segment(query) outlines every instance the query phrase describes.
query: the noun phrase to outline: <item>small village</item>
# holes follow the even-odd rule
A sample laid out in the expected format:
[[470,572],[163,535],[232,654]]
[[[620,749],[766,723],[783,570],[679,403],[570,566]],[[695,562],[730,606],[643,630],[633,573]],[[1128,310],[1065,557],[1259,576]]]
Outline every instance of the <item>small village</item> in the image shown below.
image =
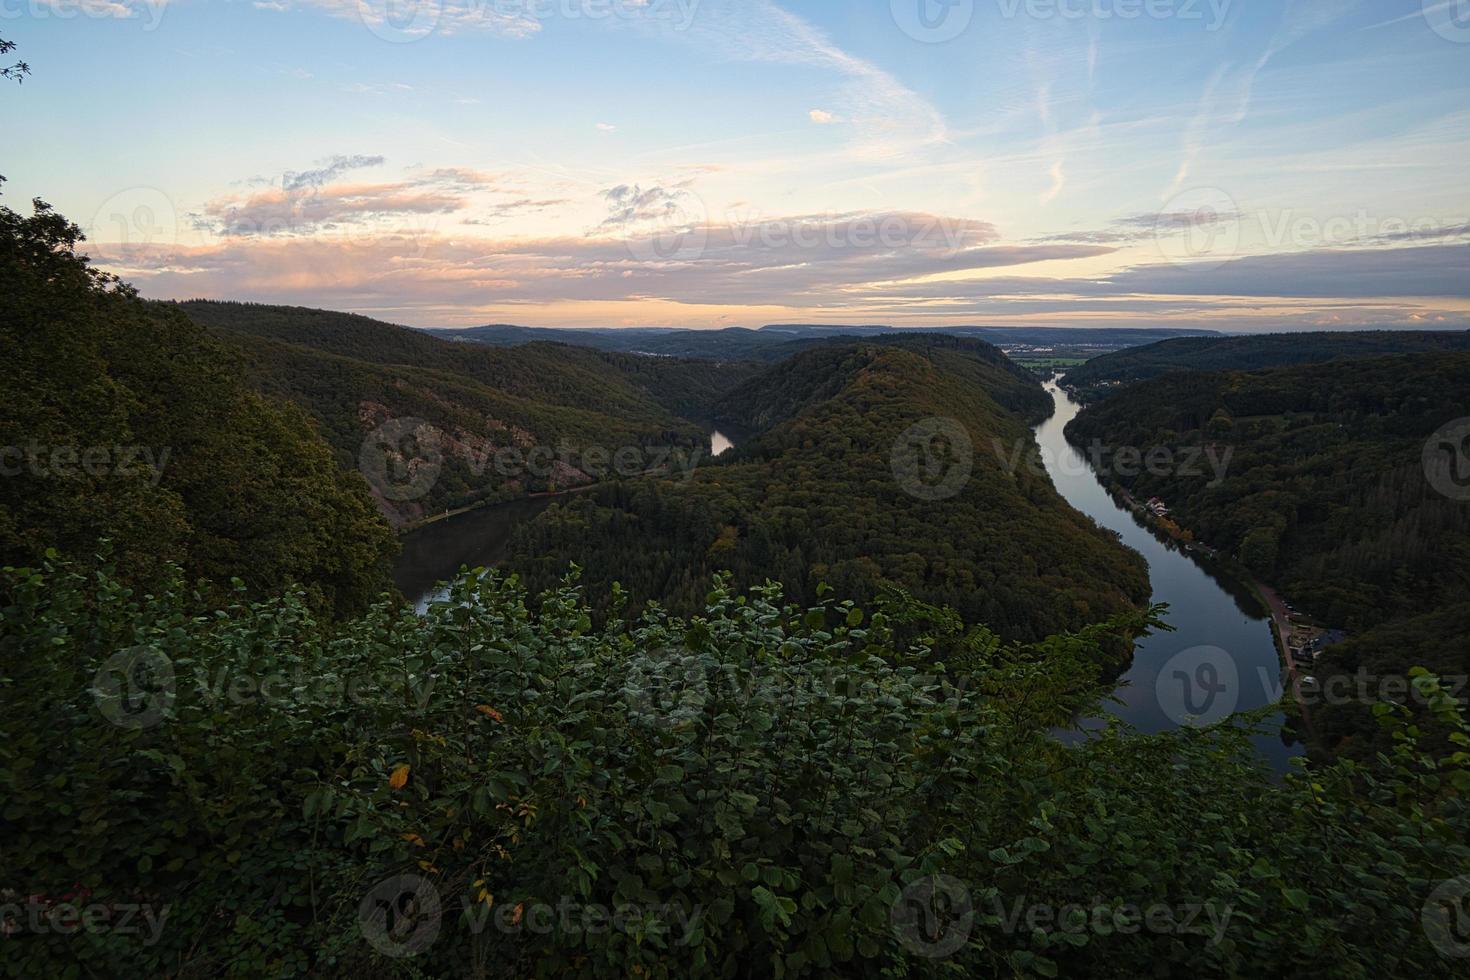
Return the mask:
[[[1317,685],[1317,678],[1306,672],[1315,666],[1328,648],[1348,638],[1346,631],[1321,626],[1272,589],[1257,582],[1256,587],[1270,608],[1287,672],[1292,677],[1300,677],[1300,693],[1311,693]],[[1170,509],[1163,499],[1154,495],[1141,505],[1141,509],[1153,517],[1158,526],[1181,544],[1188,551],[1197,551],[1216,558],[1220,553],[1201,542],[1197,542],[1172,519]],[[1140,507],[1124,490],[1120,495],[1135,507]]]

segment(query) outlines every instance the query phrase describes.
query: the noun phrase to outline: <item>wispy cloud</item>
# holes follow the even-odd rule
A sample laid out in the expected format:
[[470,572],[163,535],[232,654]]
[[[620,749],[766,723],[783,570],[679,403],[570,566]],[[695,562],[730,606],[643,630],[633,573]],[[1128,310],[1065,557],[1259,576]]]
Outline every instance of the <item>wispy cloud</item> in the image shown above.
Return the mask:
[[727,60],[804,66],[828,71],[834,76],[833,107],[826,110],[850,123],[852,152],[863,158],[886,159],[947,141],[947,124],[940,111],[885,70],[838,47],[824,32],[768,0],[703,0],[687,31],[665,30],[668,38],[695,43]]

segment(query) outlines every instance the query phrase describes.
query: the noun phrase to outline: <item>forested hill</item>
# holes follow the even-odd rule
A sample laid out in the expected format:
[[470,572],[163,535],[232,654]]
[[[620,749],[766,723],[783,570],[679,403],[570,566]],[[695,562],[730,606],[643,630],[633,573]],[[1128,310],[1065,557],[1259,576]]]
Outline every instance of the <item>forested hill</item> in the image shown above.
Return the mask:
[[1325,332],[1248,336],[1179,338],[1102,355],[1068,372],[1065,382],[1086,402],[1114,394],[1123,385],[1181,371],[1252,370],[1329,362],[1338,359],[1408,353],[1470,351],[1470,331],[1365,331],[1357,332]]
[[859,343],[841,342],[793,356],[786,364],[758,375],[723,398],[716,407],[716,417],[746,429],[761,430],[791,418],[839,393],[851,380],[851,371],[844,366],[849,359],[862,356],[863,349],[877,345],[916,352],[985,392],[993,401],[1035,423],[1047,417],[1052,404],[1032,373],[1014,363],[997,348],[985,342],[937,333],[868,338]]
[[40,203],[31,218],[0,207],[0,269],[6,301],[0,305],[0,345],[5,350],[7,381],[0,419],[0,446],[9,447],[0,492],[0,565],[39,566],[53,552],[85,569],[112,564],[122,584],[142,592],[167,586],[170,563],[215,583],[202,597],[216,605],[232,601],[229,582],[237,578],[249,595],[266,596],[296,583],[305,587],[317,612],[348,614],[362,610],[392,588],[388,572],[397,545],[374,509],[365,480],[353,469],[342,468],[302,412],[251,391],[240,378],[233,355],[177,310],[142,301],[128,285],[95,271],[77,251],[80,230]]
[[281,341],[376,364],[430,369],[459,375],[505,393],[547,404],[616,415],[631,421],[669,421],[672,413],[697,414],[729,387],[755,371],[755,366],[643,357],[559,343],[539,342],[499,348],[450,341],[419,331],[353,314],[305,308],[196,300],[177,304],[195,321],[216,330]]
[[[246,375],[258,390],[296,402],[310,413],[335,448],[340,466],[357,469],[366,440],[389,426],[389,440],[412,436],[392,463],[403,469],[419,457],[438,460],[437,475],[408,494],[373,488],[380,509],[396,526],[470,504],[589,482],[603,475],[582,460],[595,447],[608,457],[627,446],[658,453],[673,446],[690,451],[708,446],[705,427],[689,419],[708,417],[718,396],[757,370],[757,366],[631,356],[555,344],[496,349],[450,343],[404,328],[354,315],[288,307],[193,301],[178,306],[243,354]],[[513,462],[535,450],[557,453],[552,466],[522,466]]]
[[954,606],[968,622],[984,622],[1009,638],[1033,639],[1065,626],[1095,622],[1147,598],[1147,578],[1142,559],[1066,505],[1045,475],[1022,458],[1035,450],[1027,420],[999,400],[1034,413],[1044,409],[1045,395],[1034,380],[1007,363],[994,348],[978,342],[907,338],[899,344],[860,342],[816,350],[779,364],[733,393],[720,408],[725,416],[767,426],[728,457],[698,469],[687,479],[634,481],[607,486],[553,508],[518,532],[511,562],[538,586],[550,584],[575,558],[596,587],[619,581],[638,598],[659,598],[686,612],[699,607],[715,570],[730,569],[741,587],[776,578],[800,601],[813,600],[822,581],[848,595],[871,598],[885,581],[897,582],[927,601]]
[[[1282,589],[1300,608],[1331,626],[1373,632],[1340,652],[1353,662],[1335,662],[1343,670],[1371,662],[1379,673],[1402,672],[1414,664],[1459,674],[1470,673],[1470,638],[1465,611],[1441,619],[1461,626],[1458,636],[1404,624],[1405,619],[1463,606],[1470,591],[1470,504],[1455,486],[1431,476],[1432,436],[1470,410],[1470,353],[1435,353],[1359,359],[1257,372],[1185,373],[1130,386],[1085,410],[1068,428],[1068,437],[1079,444],[1102,443],[1102,471],[1140,497],[1161,496],[1179,523],[1199,539],[1233,554],[1265,581]],[[1117,449],[1157,447],[1210,447],[1217,459],[1229,458],[1224,480],[1217,483],[1209,465],[1190,472],[1115,465]],[[1374,728],[1363,707],[1354,730],[1368,732]]]

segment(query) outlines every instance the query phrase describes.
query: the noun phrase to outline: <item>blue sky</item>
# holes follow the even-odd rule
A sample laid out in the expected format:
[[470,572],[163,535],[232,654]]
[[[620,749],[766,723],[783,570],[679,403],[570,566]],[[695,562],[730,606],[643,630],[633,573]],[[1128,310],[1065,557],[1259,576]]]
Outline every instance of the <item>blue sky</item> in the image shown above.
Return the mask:
[[755,325],[770,322],[1194,325],[1253,330],[1392,325],[1470,325],[1470,0],[871,0],[847,3],[734,0],[2,0],[0,30],[35,71],[23,86],[4,89],[6,201],[44,197],[87,229],[93,254],[152,296],[252,299],[353,310],[417,325]]

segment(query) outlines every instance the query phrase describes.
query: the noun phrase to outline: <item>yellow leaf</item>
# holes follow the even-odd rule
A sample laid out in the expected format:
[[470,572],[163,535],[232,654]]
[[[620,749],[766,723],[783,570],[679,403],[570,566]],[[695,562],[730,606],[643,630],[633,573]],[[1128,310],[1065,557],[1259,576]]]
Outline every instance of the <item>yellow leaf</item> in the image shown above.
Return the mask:
[[389,783],[390,787],[394,790],[400,790],[407,784],[411,767],[406,763],[397,767],[390,776]]

